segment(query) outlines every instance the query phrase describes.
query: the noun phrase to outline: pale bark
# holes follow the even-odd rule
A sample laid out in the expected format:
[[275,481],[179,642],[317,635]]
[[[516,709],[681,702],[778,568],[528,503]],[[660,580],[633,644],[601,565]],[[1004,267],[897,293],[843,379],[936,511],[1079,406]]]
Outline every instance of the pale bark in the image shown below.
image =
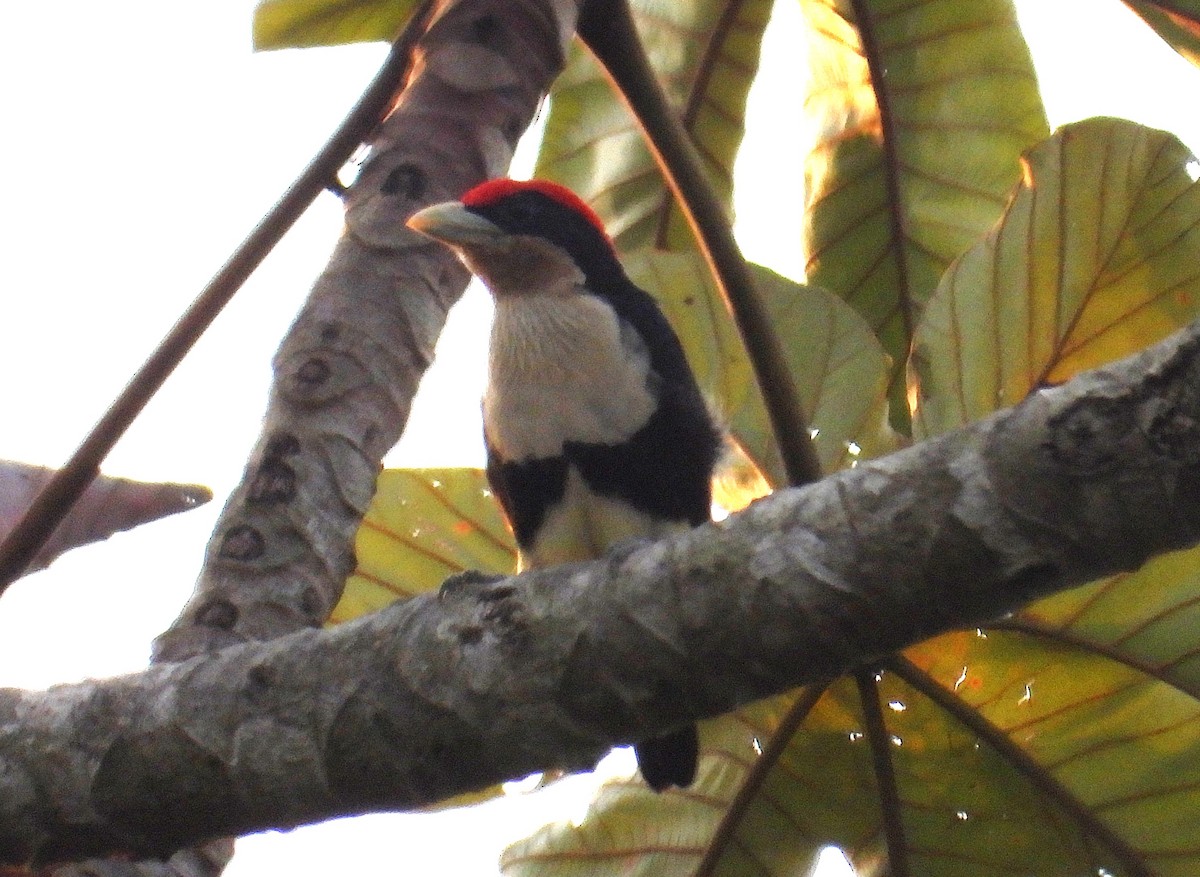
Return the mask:
[[1195,544],[1200,532],[1200,325],[1135,357],[1034,394],[1021,405],[951,434],[765,500],[724,522],[659,542],[625,546],[602,561],[543,570],[494,582],[465,581],[330,630],[309,630],[124,678],[59,687],[47,693],[5,692],[0,699],[0,863],[110,849],[158,855],[211,837],[371,810],[414,807],[540,769],[587,766],[611,746],[837,673],[944,630],[981,625],[1042,595],[1137,566],[1156,553]]
[[156,643],[155,660],[174,661],[236,643],[268,639],[325,622],[354,566],[353,539],[373,493],[381,459],[401,435],[417,385],[430,360],[447,311],[464,290],[469,275],[448,250],[408,230],[403,221],[420,206],[457,197],[478,181],[505,173],[514,147],[562,64],[578,8],[571,0],[461,0],[441,7],[415,49],[413,70],[396,106],[371,142],[371,156],[346,195],[347,229],[275,358],[275,377],[261,436],[251,455],[242,484],[233,492],[215,528],[195,593],[176,623]]

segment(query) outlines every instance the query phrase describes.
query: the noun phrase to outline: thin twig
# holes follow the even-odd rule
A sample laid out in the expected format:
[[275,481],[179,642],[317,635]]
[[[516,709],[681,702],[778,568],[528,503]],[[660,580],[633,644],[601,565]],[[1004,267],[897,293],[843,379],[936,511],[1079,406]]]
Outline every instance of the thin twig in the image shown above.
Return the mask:
[[756,376],[790,484],[795,486],[816,480],[822,475],[794,378],[769,315],[755,287],[752,275],[734,239],[726,213],[709,183],[700,158],[678,115],[671,109],[649,63],[638,35],[626,0],[590,0],[585,4],[576,32],[609,73],[636,118],[665,177],[686,215],[734,318]]
[[98,473],[101,462],[235,293],[312,202],[334,180],[337,172],[382,119],[408,72],[412,45],[425,29],[434,5],[433,0],[424,0],[396,40],[382,67],[348,115],[307,167],[194,300],[63,467],[46,484],[17,524],[0,545],[0,594],[20,576]]

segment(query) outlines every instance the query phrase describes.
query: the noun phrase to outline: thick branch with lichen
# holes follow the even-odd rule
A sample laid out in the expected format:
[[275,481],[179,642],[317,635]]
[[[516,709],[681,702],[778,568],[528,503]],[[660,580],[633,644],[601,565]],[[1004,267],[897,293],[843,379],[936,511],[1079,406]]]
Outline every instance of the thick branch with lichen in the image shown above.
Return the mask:
[[783,491],[726,520],[660,542],[626,545],[601,561],[538,571],[499,581],[463,581],[329,631],[311,630],[119,679],[65,686],[44,693],[4,692],[0,703],[0,864],[110,850],[156,855],[211,837],[371,810],[415,807],[539,769],[589,765],[609,747],[833,674],[947,629],[976,626],[1043,595],[1141,564],[1151,555],[1200,541],[1200,324],[1129,360],[1034,394],[1021,405],[968,427],[797,490]]

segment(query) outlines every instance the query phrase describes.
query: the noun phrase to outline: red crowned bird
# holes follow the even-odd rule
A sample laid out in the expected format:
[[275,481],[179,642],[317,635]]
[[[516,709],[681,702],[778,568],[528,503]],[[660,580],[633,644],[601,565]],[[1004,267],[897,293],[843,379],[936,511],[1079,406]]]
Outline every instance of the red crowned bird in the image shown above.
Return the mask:
[[[409,219],[410,227],[451,247],[488,288],[496,301],[483,410],[488,480],[514,531],[523,569],[596,558],[617,541],[634,537],[653,538],[710,520],[711,478],[722,441],[676,335],[654,300],[627,277],[599,218],[572,192],[551,182],[496,179],[474,187],[459,200],[424,208]],[[695,725],[635,744],[638,766],[653,789],[690,785],[695,778],[698,744]]]

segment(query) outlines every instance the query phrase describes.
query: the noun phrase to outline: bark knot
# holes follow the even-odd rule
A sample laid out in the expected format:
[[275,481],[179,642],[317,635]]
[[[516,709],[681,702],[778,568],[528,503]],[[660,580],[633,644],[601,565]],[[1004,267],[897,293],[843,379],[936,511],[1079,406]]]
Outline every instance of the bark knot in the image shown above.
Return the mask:
[[265,551],[265,539],[257,529],[249,525],[235,525],[227,531],[222,540],[219,554],[223,558],[235,560],[248,561],[260,558]]
[[1084,398],[1051,420],[1048,450],[1060,464],[1079,474],[1096,475],[1113,469],[1122,464],[1121,453],[1122,440],[1132,426],[1127,405],[1118,400],[1106,398]]

